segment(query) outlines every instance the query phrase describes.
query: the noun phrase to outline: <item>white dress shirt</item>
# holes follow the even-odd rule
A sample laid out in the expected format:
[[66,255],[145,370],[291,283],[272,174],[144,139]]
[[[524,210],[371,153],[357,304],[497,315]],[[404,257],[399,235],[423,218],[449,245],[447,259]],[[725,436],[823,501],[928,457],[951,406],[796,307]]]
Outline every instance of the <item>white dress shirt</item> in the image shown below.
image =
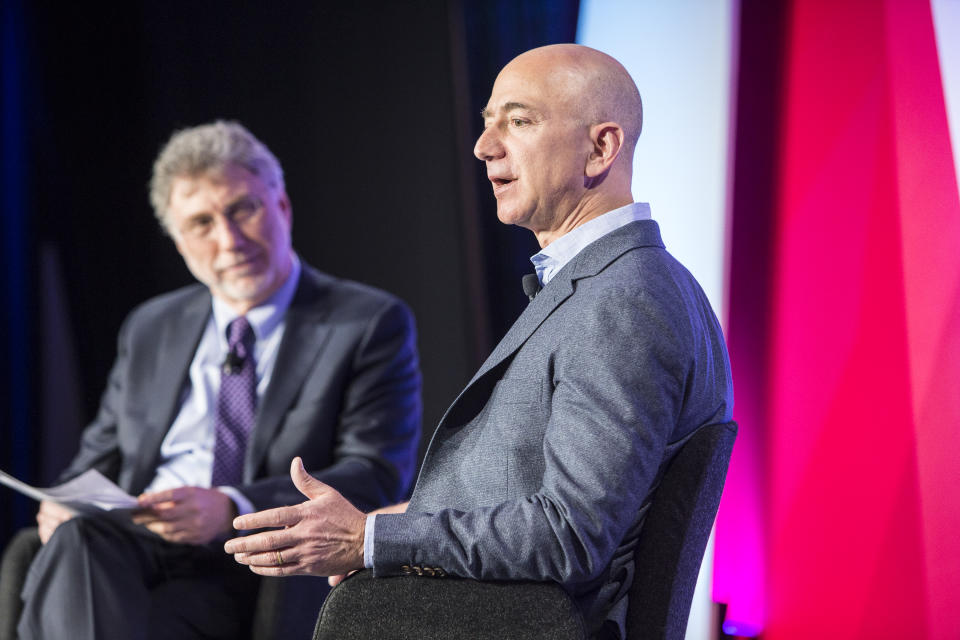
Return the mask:
[[607,234],[631,222],[650,219],[651,215],[649,203],[632,203],[601,215],[577,227],[553,241],[530,259],[533,264],[541,286],[545,286],[568,262],[587,246]]

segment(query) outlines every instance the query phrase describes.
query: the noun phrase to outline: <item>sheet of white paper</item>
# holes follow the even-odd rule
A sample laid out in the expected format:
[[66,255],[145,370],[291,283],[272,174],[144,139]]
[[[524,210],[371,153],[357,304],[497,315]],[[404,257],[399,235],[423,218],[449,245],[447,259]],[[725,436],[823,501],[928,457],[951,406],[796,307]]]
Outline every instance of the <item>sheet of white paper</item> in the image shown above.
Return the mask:
[[63,484],[50,488],[35,488],[0,470],[0,482],[36,500],[48,500],[86,511],[92,506],[100,510],[130,509],[137,507],[137,499],[125,492],[94,468]]

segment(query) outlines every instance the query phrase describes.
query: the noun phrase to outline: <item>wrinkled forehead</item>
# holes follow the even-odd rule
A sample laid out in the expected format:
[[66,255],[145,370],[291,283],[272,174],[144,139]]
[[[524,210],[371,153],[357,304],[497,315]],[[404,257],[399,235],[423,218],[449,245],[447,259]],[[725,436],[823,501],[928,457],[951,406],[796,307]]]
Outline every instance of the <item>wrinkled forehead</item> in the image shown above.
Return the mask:
[[240,165],[230,163],[225,165],[209,167],[195,173],[176,176],[174,180],[182,183],[190,183],[192,189],[212,186],[221,189],[232,191],[254,189],[258,190],[268,188],[267,183],[255,173]]
[[267,187],[257,176],[244,168],[234,165],[211,168],[195,174],[187,174],[175,176],[172,181],[170,198],[171,202],[178,200],[186,200],[196,196],[202,196],[219,200],[232,199],[246,194],[264,191]]
[[556,65],[544,64],[537,60],[516,59],[505,67],[496,78],[485,111],[494,114],[510,104],[522,104],[538,110],[558,110],[575,106],[582,92],[583,82],[582,76],[577,70]]

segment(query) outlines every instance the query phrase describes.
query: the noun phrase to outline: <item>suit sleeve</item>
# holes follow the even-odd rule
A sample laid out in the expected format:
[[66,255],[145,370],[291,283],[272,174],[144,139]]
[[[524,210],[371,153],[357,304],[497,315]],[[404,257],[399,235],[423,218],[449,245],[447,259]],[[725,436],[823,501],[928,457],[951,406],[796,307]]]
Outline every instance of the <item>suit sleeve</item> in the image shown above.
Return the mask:
[[[368,510],[405,499],[415,471],[421,419],[420,379],[414,321],[410,310],[399,301],[392,299],[371,315],[360,335],[351,361],[345,364],[344,383],[336,430],[332,464],[323,468],[308,469],[312,475],[335,488],[360,509]],[[295,489],[286,471],[282,474],[237,488],[259,509],[286,504],[296,504],[306,499]]]
[[633,524],[654,481],[682,404],[690,351],[678,323],[661,304],[641,293],[613,288],[601,291],[583,310],[581,325],[570,330],[553,357],[551,409],[543,441],[544,467],[542,485],[534,493],[489,506],[463,511],[445,509],[432,513],[412,513],[377,516],[374,540],[374,573],[381,576],[399,573],[402,564],[439,567],[449,574],[478,579],[551,580],[566,584],[587,582],[599,578]]

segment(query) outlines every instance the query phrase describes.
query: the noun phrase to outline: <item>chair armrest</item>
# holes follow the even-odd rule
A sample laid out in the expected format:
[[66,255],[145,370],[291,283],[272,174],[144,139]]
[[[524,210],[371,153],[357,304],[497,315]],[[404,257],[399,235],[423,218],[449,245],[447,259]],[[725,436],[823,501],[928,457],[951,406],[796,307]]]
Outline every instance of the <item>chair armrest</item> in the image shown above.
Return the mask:
[[331,591],[322,607],[313,640],[408,640],[427,640],[460,637],[499,639],[506,637],[526,639],[583,640],[586,636],[583,620],[575,604],[564,590],[554,583],[518,582],[485,582],[451,577],[437,578],[410,576],[374,578],[371,570],[364,570],[349,578]]

